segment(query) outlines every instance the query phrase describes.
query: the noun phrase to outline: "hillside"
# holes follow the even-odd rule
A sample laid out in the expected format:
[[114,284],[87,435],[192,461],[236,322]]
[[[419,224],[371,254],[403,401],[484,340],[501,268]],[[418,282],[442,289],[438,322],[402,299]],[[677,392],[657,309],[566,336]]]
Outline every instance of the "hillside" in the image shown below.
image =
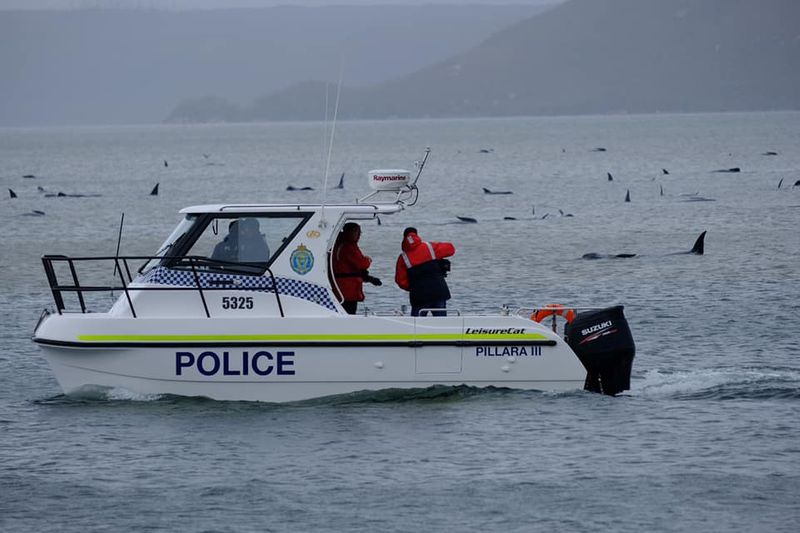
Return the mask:
[[344,57],[346,78],[355,85],[374,84],[418,70],[474,46],[498,30],[542,10],[536,6],[439,5],[349,6],[167,11],[136,9],[89,9],[65,11],[0,11],[0,126],[23,125],[160,122],[182,99],[203,99],[195,110],[218,115],[268,94],[309,79],[338,79],[339,65]]
[[[416,72],[368,87],[352,87],[345,90],[340,115],[346,118],[507,116],[514,115],[800,109],[800,3],[796,0],[573,0],[498,32],[474,48]],[[322,87],[307,83],[258,99],[244,114],[250,120],[303,119],[310,105],[318,106]]]

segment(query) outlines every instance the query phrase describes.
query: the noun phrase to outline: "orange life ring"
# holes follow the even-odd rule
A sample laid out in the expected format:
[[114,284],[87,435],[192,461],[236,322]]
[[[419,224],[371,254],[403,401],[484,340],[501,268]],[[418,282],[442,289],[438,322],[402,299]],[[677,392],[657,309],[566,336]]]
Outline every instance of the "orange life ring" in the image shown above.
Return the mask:
[[530,319],[541,323],[547,316],[556,315],[564,317],[570,324],[574,319],[576,315],[575,311],[573,309],[565,308],[565,306],[561,304],[547,304],[541,309],[536,310],[531,314]]

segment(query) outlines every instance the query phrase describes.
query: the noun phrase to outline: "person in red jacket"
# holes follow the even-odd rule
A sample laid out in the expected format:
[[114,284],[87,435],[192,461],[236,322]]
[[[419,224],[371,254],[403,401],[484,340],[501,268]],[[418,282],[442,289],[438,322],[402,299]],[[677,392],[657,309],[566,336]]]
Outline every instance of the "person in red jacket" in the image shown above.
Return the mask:
[[[446,302],[451,296],[445,278],[450,268],[450,262],[444,258],[455,255],[455,247],[450,242],[426,242],[419,237],[416,228],[410,227],[404,230],[402,245],[402,252],[397,259],[395,281],[400,288],[409,292],[412,316],[418,317],[421,309],[446,309]],[[432,311],[432,316],[445,316],[447,311]]]
[[371,264],[371,258],[364,255],[358,246],[358,242],[361,235],[361,229],[359,225],[352,222],[347,222],[337,237],[332,252],[332,268],[335,281],[333,285],[335,294],[348,314],[356,314],[358,302],[363,301],[365,297],[363,291],[363,281],[368,281],[375,285],[382,285],[381,281],[369,275],[367,271]]

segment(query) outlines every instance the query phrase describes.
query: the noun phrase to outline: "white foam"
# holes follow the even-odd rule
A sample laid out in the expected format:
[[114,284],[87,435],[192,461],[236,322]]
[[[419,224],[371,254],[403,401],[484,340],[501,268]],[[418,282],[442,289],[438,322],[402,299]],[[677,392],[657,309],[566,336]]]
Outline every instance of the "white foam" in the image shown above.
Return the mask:
[[124,388],[112,388],[105,391],[106,399],[113,401],[124,401],[145,402],[156,401],[162,398],[164,395],[155,393],[149,394],[134,392]]
[[653,370],[646,372],[643,379],[632,380],[630,394],[645,396],[666,396],[699,392],[727,385],[738,385],[775,380],[785,381],[783,380],[796,381],[800,379],[800,373],[787,371],[770,371],[751,369],[701,369],[692,371],[668,372]]

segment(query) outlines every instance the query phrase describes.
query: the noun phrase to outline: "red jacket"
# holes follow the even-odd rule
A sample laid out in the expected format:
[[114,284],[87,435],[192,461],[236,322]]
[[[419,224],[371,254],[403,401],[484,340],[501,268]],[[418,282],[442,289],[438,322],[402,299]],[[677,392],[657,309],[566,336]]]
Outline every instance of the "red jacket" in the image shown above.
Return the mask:
[[[412,267],[434,260],[449,257],[455,254],[455,247],[450,242],[432,242],[428,243],[424,241],[415,233],[408,233],[410,234],[402,240],[402,250],[406,255]],[[411,287],[408,274],[408,269],[402,253],[397,259],[395,280],[398,286],[404,290],[409,291]],[[433,258],[431,254],[431,248],[433,251]]]
[[362,273],[368,269],[371,264],[371,259],[362,253],[352,235],[346,233],[342,233],[338,236],[332,252],[332,267],[335,280],[334,291],[341,301],[364,301]]

